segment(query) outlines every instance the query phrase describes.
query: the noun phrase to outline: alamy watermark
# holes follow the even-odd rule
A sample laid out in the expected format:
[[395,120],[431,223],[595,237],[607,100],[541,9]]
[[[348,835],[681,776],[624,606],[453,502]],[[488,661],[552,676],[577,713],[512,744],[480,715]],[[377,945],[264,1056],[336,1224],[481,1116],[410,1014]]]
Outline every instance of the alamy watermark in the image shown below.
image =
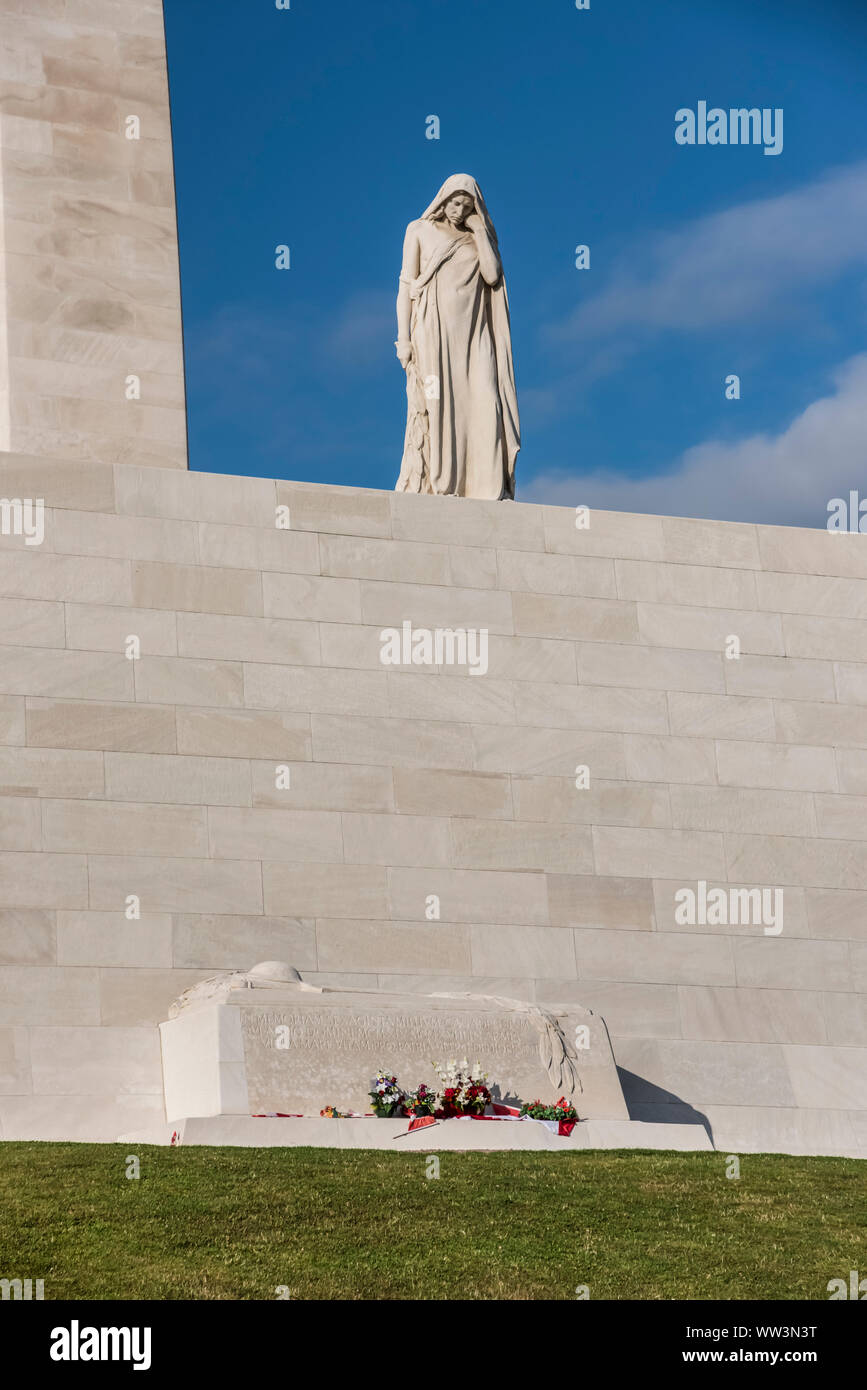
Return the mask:
[[867,533],[867,497],[862,499],[857,490],[849,490],[848,499],[840,498],[831,498],[827,504],[828,519],[826,524],[828,532]]
[[699,880],[694,891],[690,886],[676,890],[674,920],[679,925],[705,925],[714,926],[737,925],[762,925],[765,935],[779,935],[783,930],[783,888],[708,888],[707,881]]
[[707,101],[699,100],[696,112],[689,108],[679,108],[675,114],[675,141],[681,145],[764,145],[764,155],[779,155],[783,149],[783,108],[757,108],[708,108]]
[[488,629],[440,629],[414,628],[409,620],[405,620],[400,628],[385,628],[380,633],[380,662],[384,665],[400,666],[445,665],[469,667],[469,675],[485,675],[488,669]]
[[0,1299],[18,1301],[44,1300],[44,1279],[34,1280],[30,1278],[24,1279],[17,1278],[13,1279],[3,1278],[0,1282]]
[[26,545],[40,545],[44,542],[45,531],[44,516],[45,506],[44,499],[0,498],[0,535],[8,535],[24,536]]

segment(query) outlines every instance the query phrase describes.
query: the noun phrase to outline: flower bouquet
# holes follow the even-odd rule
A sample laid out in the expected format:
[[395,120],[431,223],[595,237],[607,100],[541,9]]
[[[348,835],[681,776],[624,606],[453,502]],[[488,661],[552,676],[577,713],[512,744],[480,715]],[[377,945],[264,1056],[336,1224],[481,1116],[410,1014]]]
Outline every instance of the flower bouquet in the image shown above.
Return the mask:
[[404,1115],[405,1096],[395,1077],[379,1071],[369,1092],[374,1113],[379,1118],[389,1118]]
[[521,1114],[536,1119],[554,1121],[577,1121],[579,1117],[575,1108],[562,1097],[555,1105],[544,1103],[538,1100],[523,1104],[521,1108]]
[[491,1101],[491,1094],[486,1084],[487,1073],[482,1072],[477,1060],[471,1069],[467,1058],[459,1063],[453,1060],[442,1067],[437,1062],[433,1064],[442,1084],[438,1096],[438,1106],[434,1113],[439,1118],[450,1118],[472,1114],[482,1114]]
[[412,1117],[431,1116],[435,1114],[437,1098],[436,1093],[422,1082],[415,1090],[407,1094],[404,1102],[407,1115]]
[[561,1136],[568,1137],[579,1119],[578,1111],[562,1096],[555,1105],[546,1104],[538,1100],[523,1104],[521,1108],[521,1115],[534,1119],[548,1122],[550,1127],[552,1123],[557,1123],[557,1133]]

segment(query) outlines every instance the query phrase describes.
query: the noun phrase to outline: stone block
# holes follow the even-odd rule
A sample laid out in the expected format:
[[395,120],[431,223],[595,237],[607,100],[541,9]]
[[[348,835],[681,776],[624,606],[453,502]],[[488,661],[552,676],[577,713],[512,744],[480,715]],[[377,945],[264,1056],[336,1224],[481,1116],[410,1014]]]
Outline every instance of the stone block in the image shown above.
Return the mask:
[[31,1030],[31,1038],[39,1037],[49,1025],[79,1026],[84,1031],[99,1023],[97,971],[93,970],[59,968],[55,966],[18,966],[0,966],[0,1025],[27,1025]]
[[758,526],[757,530],[763,570],[799,575],[823,575],[860,578],[867,578],[867,557],[863,543],[858,535],[843,533],[831,533],[826,530],[786,527]]
[[618,593],[613,559],[588,556],[544,554],[525,550],[497,550],[498,587],[515,592],[527,592],[533,594],[568,595],[614,599],[635,596]]
[[765,698],[677,691],[671,690],[667,695],[671,734],[688,737],[726,738],[772,742],[777,738],[773,701]]
[[775,704],[777,736],[781,742],[852,747],[860,745],[867,746],[867,720],[863,709],[853,704],[830,705],[826,703],[815,703],[804,700],[777,700]]
[[0,600],[0,644],[12,647],[62,647],[66,645],[64,623],[63,604],[53,602],[14,598]]
[[[513,813],[510,777],[502,775],[431,769],[394,767],[393,772],[394,808],[400,814],[414,817],[427,814],[436,816],[489,818],[511,820]],[[517,818],[529,820],[538,818],[531,815],[522,814]]]
[[594,856],[597,873],[623,877],[684,876],[688,879],[724,877],[724,853],[722,836],[713,832],[610,826],[595,826],[593,830]]
[[583,641],[577,647],[578,680],[583,685],[624,686],[652,690],[674,690],[700,692],[724,693],[726,688],[723,667],[723,658],[719,653],[657,648],[613,642],[588,643]]
[[279,772],[281,786],[277,785],[278,769],[288,765],[256,762],[251,764],[253,806],[283,809],[303,809],[360,812],[390,812],[395,809],[390,768],[305,762],[289,764],[289,786],[282,785],[286,774]]
[[542,511],[545,539],[544,546],[535,545],[521,548],[539,549],[558,554],[613,557],[650,560],[660,560],[664,558],[662,519],[648,515],[613,512],[591,509],[589,516],[589,525],[580,529],[576,526],[576,511],[567,507],[543,506]]
[[548,911],[545,875],[540,873],[522,872],[402,868],[391,868],[387,871],[391,909],[390,916],[398,920],[424,920],[427,901],[432,894],[439,898],[441,919],[445,921],[510,925],[548,925]]
[[37,857],[31,852],[0,852],[0,900],[5,907],[24,908],[86,908],[88,894],[87,865],[84,856],[69,853],[57,854],[43,852]]
[[318,575],[320,568],[320,544],[317,534],[281,529],[263,524],[257,527],[201,522],[198,527],[198,559],[203,566],[268,572],[272,571]]
[[270,862],[262,864],[262,878],[264,893],[264,911],[271,916],[286,914],[307,918],[366,918],[383,919],[389,916],[387,872],[382,866],[365,865]]
[[617,597],[655,604],[676,604],[749,610],[756,608],[756,576],[752,571],[709,566],[663,563],[632,559],[615,559]]
[[156,1028],[165,1017],[169,1006],[182,990],[196,983],[200,977],[200,971],[172,969],[113,968],[99,970],[99,985],[100,1020],[102,1028],[122,1027],[129,1028],[142,1026]]
[[779,834],[810,837],[816,834],[816,820],[813,795],[806,791],[782,791],[735,787],[691,786],[683,784],[670,786],[672,824],[675,828],[708,831],[728,831],[746,833]]
[[292,529],[350,536],[355,535],[388,538],[391,534],[390,494],[371,490],[340,487],[321,488],[314,485],[278,480],[276,486],[277,505],[290,507]]
[[39,799],[14,796],[0,796],[0,850],[29,851],[37,852],[50,846],[43,843],[42,822],[42,807]]
[[30,909],[1,908],[0,913],[0,965],[50,966],[56,964],[55,923],[55,912]]
[[43,823],[44,849],[60,853],[143,854],[201,857],[208,853],[208,836],[205,809],[162,805],[142,805],[113,801],[48,800],[43,802]]
[[[460,860],[460,841],[453,846],[448,819],[434,817],[343,813],[341,817],[343,853],[346,863],[391,865],[448,867]],[[461,834],[473,822],[464,821],[461,828]]]
[[189,806],[250,806],[251,798],[249,762],[238,758],[219,758],[188,756],[167,756],[107,752],[105,756],[105,795],[109,800],[154,803],[173,803]]
[[[574,779],[576,766],[589,766],[591,778],[625,781],[626,773],[623,738],[620,734],[604,732],[588,732],[542,728],[474,725],[470,731],[473,751],[472,766],[477,771],[505,774],[554,776],[571,775]],[[452,730],[461,726],[451,725]]]
[[169,968],[172,964],[172,920],[170,914],[143,914],[139,920],[128,920],[124,912],[59,911],[57,915],[57,964],[63,966]]
[[664,734],[669,731],[665,694],[660,691],[639,691],[632,689],[585,685],[580,686],[531,682],[527,680],[515,690],[515,719],[517,723],[549,728],[622,731],[629,733]]
[[198,659],[149,656],[137,664],[135,679],[136,698],[146,703],[227,707],[243,706],[243,668],[240,662],[203,660]]
[[307,972],[316,966],[317,950],[314,920],[284,916],[177,913],[173,917],[171,962],[176,967],[200,970],[233,970],[246,968],[251,957],[259,959],[286,959],[296,962],[296,967]]
[[262,576],[265,615],[269,617],[310,621],[353,623],[361,621],[361,586],[357,579],[324,577],[317,575],[266,572]]
[[425,585],[450,583],[452,579],[448,545],[383,539],[367,536],[323,535],[319,539],[322,574],[339,578],[365,579]]
[[107,700],[131,700],[133,696],[133,664],[120,654],[0,646],[0,685],[3,694],[18,694],[32,697]]
[[147,1027],[121,1027],[77,1028],[58,1026],[40,1028],[31,1034],[31,1045],[34,1094],[56,1096],[161,1095],[162,1085],[160,1062],[159,1037],[155,1029]]
[[806,939],[786,939],[784,934],[778,937],[736,939],[733,946],[738,985],[766,990],[812,990],[849,991],[852,987],[848,945],[843,941],[822,941]]
[[831,701],[835,699],[834,671],[831,661],[803,660],[790,656],[783,657],[757,656],[746,653],[739,660],[724,661],[725,689],[730,695]]
[[716,745],[719,780],[721,785],[745,788],[761,788],[800,791],[835,791],[837,787],[836,769],[832,749],[813,746],[783,745],[751,741],[721,740]]
[[417,721],[446,721],[513,726],[516,720],[515,701],[510,683],[488,677],[454,676],[449,680],[440,679],[432,669],[423,674],[389,670],[387,674],[388,712],[399,719],[407,710],[412,710]]
[[822,939],[867,941],[867,893],[830,889],[808,888],[805,892],[806,909],[810,935]]
[[25,744],[25,702],[24,697],[14,696],[0,696],[0,744],[17,745]]
[[654,927],[654,905],[651,881],[637,878],[604,877],[592,874],[580,875],[562,875],[549,877],[548,890],[551,924],[557,926],[596,927],[612,929],[652,931]]
[[400,972],[440,975],[458,971],[467,975],[471,974],[470,927],[450,923],[402,922],[322,918],[316,922],[317,955],[321,969]]
[[[247,711],[227,711],[208,709],[177,709],[177,747],[179,753],[230,758],[272,758],[277,762],[310,760],[312,752],[309,715],[255,710]],[[273,785],[273,765],[270,777]]]
[[717,779],[715,751],[714,743],[708,739],[672,737],[657,737],[629,733],[624,740],[627,778],[642,782],[715,784]]
[[671,984],[731,985],[736,984],[732,944],[727,938],[659,930],[650,932],[585,928],[575,930],[575,947],[579,980]]
[[785,653],[781,619],[776,614],[731,610],[713,607],[679,606],[656,603],[638,602],[637,607],[640,642],[653,646],[725,652],[730,636],[737,636],[742,653],[781,655]]
[[516,508],[489,501],[436,496],[414,496],[398,493],[384,494],[390,506],[392,518],[392,533],[395,539],[538,551],[544,550],[542,508],[531,506]]
[[758,570],[761,566],[758,543],[757,528],[751,524],[700,520],[693,518],[678,518],[662,517],[661,522],[664,544],[664,560],[678,564],[699,564],[746,570]]
[[258,808],[210,807],[208,813],[210,853],[216,859],[282,860],[292,858],[305,862],[338,863],[343,860],[343,843],[341,835],[341,816],[333,811]]
[[[136,560],[132,566],[132,586],[133,602],[142,608],[178,611],[194,614],[245,616],[261,616],[263,612],[262,587],[259,575],[248,570],[165,563],[147,560]],[[211,651],[190,650],[185,655],[214,655]],[[214,622],[205,625],[205,630],[214,629]],[[196,633],[197,625],[192,624],[192,632]]]
[[[497,591],[449,588],[443,586],[390,583],[364,580],[361,585],[362,622],[375,627],[401,628],[404,621],[410,621],[413,627],[486,629],[491,633],[514,634],[511,594]],[[528,635],[548,635],[531,631]]]
[[821,1045],[828,1041],[822,995],[819,991],[792,988],[772,989],[767,988],[690,986],[680,985],[678,991],[682,1036],[689,1039],[747,1043],[788,1043]]
[[29,1039],[28,1029],[21,1027],[0,1027],[0,1095],[4,1096],[29,1094],[32,1088],[30,1065]]
[[512,595],[515,635],[560,638],[590,642],[632,643],[639,640],[636,604],[617,600],[530,593],[518,591]]
[[516,777],[511,778],[515,820],[555,822],[587,825],[608,824],[660,827],[672,825],[668,786],[621,781],[591,780],[590,786],[578,788],[574,777]]
[[787,654],[797,658],[822,659],[863,662],[867,660],[867,621],[860,619],[794,614],[786,614],[782,617]]
[[588,827],[540,822],[511,822],[489,819],[474,819],[465,817],[456,819],[452,826],[453,862],[458,868],[489,870],[508,869],[518,862],[523,868],[551,873],[591,874],[593,870],[593,850],[591,832]]
[[280,661],[296,665],[317,664],[320,656],[317,624],[300,621],[288,621],[272,618],[241,617],[199,613],[179,613],[178,618],[179,653],[186,657],[257,663]]
[[143,914],[198,911],[203,912],[254,913],[262,910],[262,887],[260,865],[247,861],[125,855],[108,856],[90,855],[88,862],[90,881],[90,908],[108,911],[124,910],[129,895],[137,895]]
[[789,1070],[794,1101],[798,1106],[823,1110],[838,1110],[842,1109],[867,1110],[867,1049],[852,1047],[787,1046],[784,1050]]
[[[160,753],[174,752],[176,745],[175,712],[172,707],[134,705],[129,703],[110,703],[93,700],[74,701],[32,698],[27,700],[26,719],[26,738],[30,749],[47,748]],[[101,789],[101,758],[98,763],[99,775],[96,779]]]
[[151,612],[151,606],[141,609],[136,609],[68,603],[66,607],[66,644],[69,648],[126,654],[130,637],[139,638],[141,656],[160,655],[176,656],[178,651],[175,613]]
[[349,717],[315,713],[311,717],[314,757],[316,761],[335,763],[355,763],[391,766],[397,768],[435,768],[441,770],[473,770],[473,744],[470,726],[440,723],[423,724],[410,718]]
[[[387,680],[384,668],[377,672],[355,672],[300,665],[271,665],[249,661],[244,666],[244,703],[251,708],[286,710],[302,713],[312,713],[314,740],[319,716],[327,714],[362,714],[373,708],[382,710],[387,704]],[[350,760],[338,758],[331,761]]]
[[792,837],[730,834],[726,836],[726,851],[730,878],[740,882],[760,882],[820,888],[867,889],[867,864],[865,860],[863,841],[825,840],[810,840]]
[[504,960],[508,960],[511,968],[547,979],[576,979],[577,975],[573,934],[568,929],[534,926],[475,924],[470,929],[473,973],[484,975],[494,972]]

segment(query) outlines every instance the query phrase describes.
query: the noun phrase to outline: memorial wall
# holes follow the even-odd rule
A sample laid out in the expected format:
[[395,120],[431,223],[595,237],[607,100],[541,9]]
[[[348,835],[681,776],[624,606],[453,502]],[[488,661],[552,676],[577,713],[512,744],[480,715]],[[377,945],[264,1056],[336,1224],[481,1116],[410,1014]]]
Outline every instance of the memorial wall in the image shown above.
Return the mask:
[[603,1015],[632,1119],[699,1125],[719,1148],[867,1154],[867,541],[863,536],[630,514],[594,512],[187,472],[174,200],[161,7],[157,0],[0,1],[14,35],[0,55],[0,1138],[111,1139],[164,1120],[159,1026],[179,993],[213,973],[285,960],[315,984],[401,993],[470,991]]
[[[469,991],[599,1011],[606,1020],[632,1118],[706,1124],[718,1146],[863,1152],[867,1103],[867,548],[857,535],[593,511],[579,530],[574,509],[401,495],[288,482],[9,456],[0,463],[0,496],[45,498],[44,543],[6,535],[0,550],[0,1041],[3,1137],[113,1138],[161,1119],[162,1085],[158,1026],[181,991],[214,972],[285,959],[311,983],[391,991]],[[486,671],[467,665],[397,665],[405,622],[415,634],[459,629],[487,636]]]

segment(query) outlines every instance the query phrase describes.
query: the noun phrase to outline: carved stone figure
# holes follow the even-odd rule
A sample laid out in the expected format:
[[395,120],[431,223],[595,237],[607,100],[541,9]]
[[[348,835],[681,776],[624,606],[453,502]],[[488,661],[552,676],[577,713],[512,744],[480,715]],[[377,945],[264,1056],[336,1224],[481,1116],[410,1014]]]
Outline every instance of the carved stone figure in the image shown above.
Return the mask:
[[397,490],[491,499],[514,498],[515,460],[521,444],[512,353],[508,299],[495,230],[476,180],[458,173],[447,179],[423,215],[407,227],[397,306],[398,336],[395,347],[407,377],[407,428]]
[[223,999],[235,990],[244,989],[278,989],[282,991],[295,989],[309,993],[324,993],[324,989],[304,982],[296,969],[284,962],[269,961],[256,964],[248,971],[223,972],[200,981],[184,991],[169,1007],[169,1019],[175,1018],[183,1011],[206,1003]]

